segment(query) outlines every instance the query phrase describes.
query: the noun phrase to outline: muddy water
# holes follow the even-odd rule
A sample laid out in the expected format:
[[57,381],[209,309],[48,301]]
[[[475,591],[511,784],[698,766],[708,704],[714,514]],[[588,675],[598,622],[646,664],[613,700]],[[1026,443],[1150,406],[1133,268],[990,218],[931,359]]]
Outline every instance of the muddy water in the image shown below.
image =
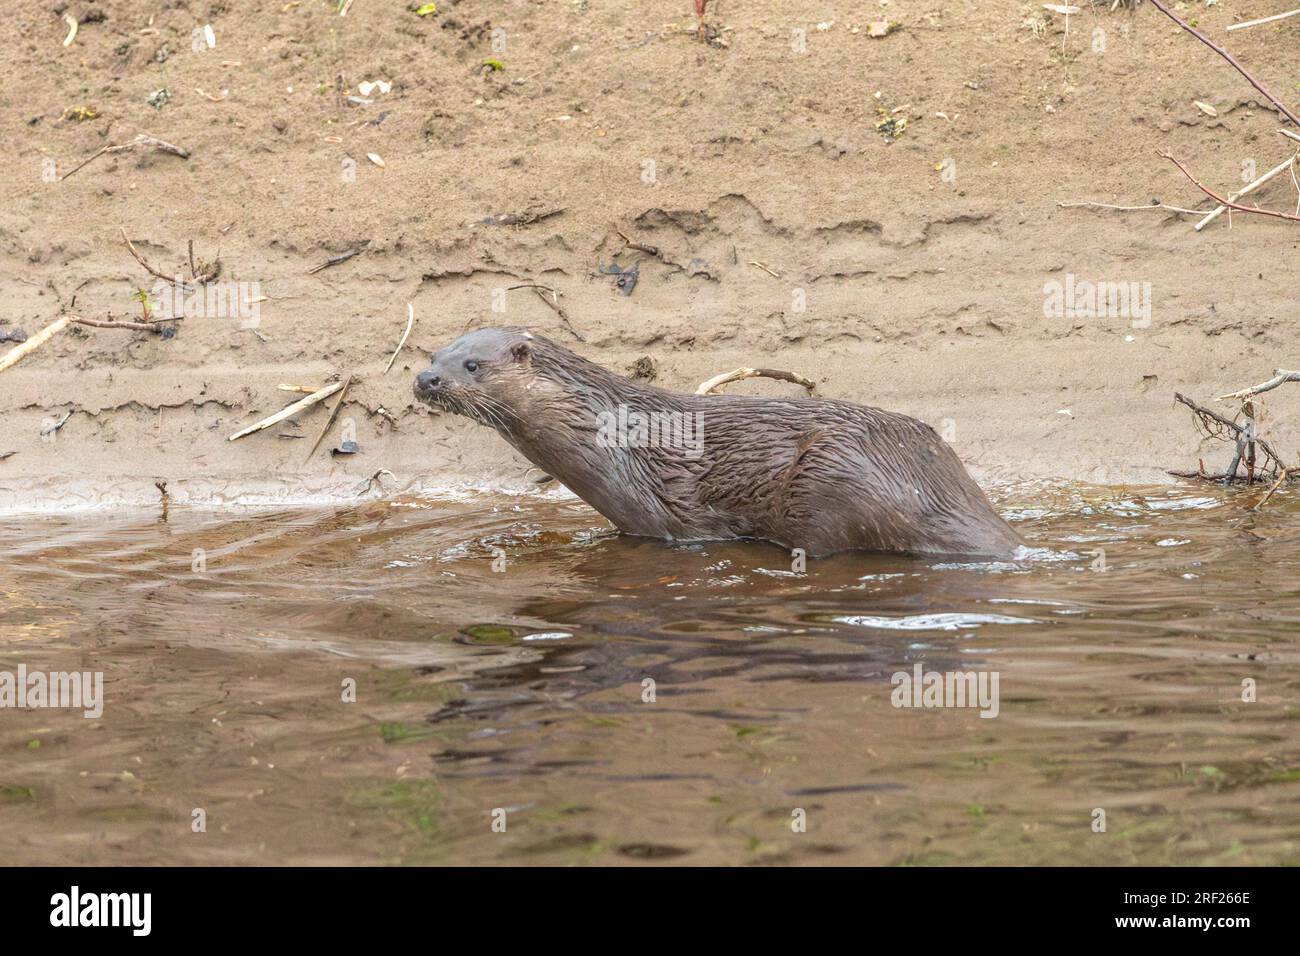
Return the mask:
[[[1259,515],[1248,511],[1260,494],[1188,488],[1061,489],[1029,491],[1003,500],[1000,508],[1040,550],[1015,563],[960,564],[859,554],[812,562],[798,575],[785,551],[754,543],[670,545],[618,537],[581,502],[540,498],[381,502],[324,510],[0,518],[0,671],[102,671],[103,717],[51,709],[0,709],[0,848],[7,863],[511,863],[1234,864],[1300,863],[1300,501],[1279,496]],[[894,707],[892,674],[922,670],[998,674],[997,717],[969,708]],[[1241,700],[1249,677],[1259,699]]]

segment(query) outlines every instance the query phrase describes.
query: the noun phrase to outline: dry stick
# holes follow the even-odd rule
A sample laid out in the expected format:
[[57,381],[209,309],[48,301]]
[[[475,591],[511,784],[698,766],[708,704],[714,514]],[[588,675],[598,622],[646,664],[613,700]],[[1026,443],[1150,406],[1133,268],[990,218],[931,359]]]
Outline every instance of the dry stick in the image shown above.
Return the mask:
[[1162,209],[1177,213],[1195,215],[1203,215],[1205,211],[1182,208],[1162,203],[1158,203],[1139,206],[1127,206],[1085,201],[1081,202],[1058,202],[1057,206],[1063,208],[1074,208],[1083,207],[1107,209],[1121,211],[1137,211]]
[[187,150],[167,142],[145,134],[139,134],[134,140],[126,144],[105,146],[67,173],[60,177],[60,181],[65,180],[91,162],[101,156],[110,153],[128,151],[140,146],[151,146],[160,151],[186,159],[190,158],[190,154]]
[[1240,29],[1277,21],[1288,18],[1293,16],[1300,15],[1300,9],[1297,9],[1267,17],[1230,25],[1226,28],[1229,32]]
[[1271,390],[1285,383],[1300,381],[1300,371],[1290,371],[1278,368],[1274,370],[1274,378],[1257,385],[1218,397],[1219,401],[1244,399],[1263,392]]
[[305,460],[309,460],[323,441],[332,425],[346,397],[348,387],[352,379],[352,374],[349,374],[342,384],[342,388],[325,424],[308,454]]
[[383,488],[382,481],[380,481],[381,476],[386,475],[396,480],[396,475],[387,469],[381,469],[377,471],[364,482],[358,494],[359,495],[367,493],[373,485],[378,484],[382,494]]
[[625,234],[619,230],[615,230],[620,237],[624,242],[626,247],[634,250],[643,252],[655,258],[659,258],[661,253],[658,247],[650,245],[634,242]]
[[1269,216],[1286,220],[1300,222],[1300,216],[1261,208],[1257,206],[1253,207],[1243,206],[1217,194],[1199,181],[1181,162],[1167,152],[1159,152],[1158,155],[1169,160],[1177,166],[1191,182],[1222,206],[1244,212]]
[[343,386],[343,382],[337,382],[323,388],[299,401],[264,419],[230,436],[228,440],[233,441],[276,424],[314,405],[340,390]]
[[64,315],[22,343],[13,348],[0,359],[0,372],[7,370],[65,328],[72,320],[71,315]]
[[360,254],[364,251],[364,247],[359,247],[347,251],[336,256],[331,257],[321,264],[309,270],[308,274],[315,274],[326,269],[343,263]]
[[1282,469],[1279,474],[1277,479],[1262,498],[1251,510],[1256,511],[1260,511],[1273,495],[1281,486],[1286,481],[1293,475],[1300,474],[1300,469]]
[[278,390],[310,394],[317,391],[321,388],[317,386],[312,386],[288,384],[280,384],[277,386]]
[[803,386],[811,395],[815,389],[814,382],[798,374],[780,370],[742,367],[716,376],[707,380],[697,387],[695,395],[707,395],[724,385],[731,382],[756,377],[766,377],[794,383]]
[[414,314],[412,304],[408,302],[408,322],[403,335],[385,370],[385,376],[390,371],[398,355],[404,346],[412,330],[414,321]]
[[177,278],[174,276],[168,276],[160,272],[147,263],[147,262],[138,252],[131,241],[127,236],[124,229],[120,227],[119,231],[130,253],[142,267],[150,274],[166,282],[173,282]]
[[1194,411],[1204,415],[1229,429],[1235,434],[1241,431],[1242,427],[1235,422],[1212,410],[1199,405],[1180,393],[1175,392],[1174,397],[1176,401],[1185,405]]
[[1259,81],[1241,66],[1228,51],[1172,12],[1162,0],[1150,0],[1155,7],[1218,54],[1237,70],[1242,76],[1296,126],[1300,128],[1300,118],[1283,104]]
[[[574,327],[566,311],[559,304],[558,299],[559,293],[553,288],[537,283],[530,282],[508,287],[507,291],[524,288],[532,289],[541,300],[554,310],[564,323],[567,329],[578,341],[584,342],[587,340]],[[550,292],[550,298],[545,294]]]
[[[1244,435],[1246,448],[1247,485],[1253,483],[1255,474],[1257,428],[1255,406],[1253,401],[1246,401],[1242,407],[1242,411],[1246,418],[1247,430]],[[1238,450],[1242,441],[1239,439]],[[1281,469],[1285,471],[1285,465]]]
[[[1254,191],[1288,169],[1293,167],[1296,157],[1293,156],[1287,160],[1228,197],[1228,199],[1234,201]],[[1219,217],[1228,208],[1223,205],[1219,205],[1195,225],[1194,229],[1198,232]]]
[[585,342],[585,337],[580,334],[573,325],[566,311],[558,302],[558,293],[551,289],[551,298],[547,298],[541,288],[533,288],[536,295],[551,308],[555,311],[564,323],[567,329],[578,341]]
[[159,332],[158,325],[163,322],[183,320],[183,317],[177,317],[140,322],[125,320],[120,321],[110,319],[106,320],[87,318],[74,315],[71,318],[72,323],[101,328],[134,330],[141,331]]

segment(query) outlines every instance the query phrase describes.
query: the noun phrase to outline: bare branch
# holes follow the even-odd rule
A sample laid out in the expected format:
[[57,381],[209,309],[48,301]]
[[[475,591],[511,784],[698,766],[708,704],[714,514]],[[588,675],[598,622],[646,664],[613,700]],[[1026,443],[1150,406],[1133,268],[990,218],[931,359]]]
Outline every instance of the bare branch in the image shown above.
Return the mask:
[[1258,385],[1220,396],[1218,400],[1222,401],[1233,400],[1241,400],[1260,393],[1268,391],[1288,382],[1295,382],[1300,381],[1300,371],[1290,371],[1282,369],[1274,369],[1274,378]]
[[1233,67],[1280,112],[1299,128],[1300,118],[1279,100],[1258,80],[1242,67],[1230,53],[1203,33],[1179,17],[1165,4],[1164,0],[1151,0],[1152,4],[1186,31],[1190,33],[1228,62]]

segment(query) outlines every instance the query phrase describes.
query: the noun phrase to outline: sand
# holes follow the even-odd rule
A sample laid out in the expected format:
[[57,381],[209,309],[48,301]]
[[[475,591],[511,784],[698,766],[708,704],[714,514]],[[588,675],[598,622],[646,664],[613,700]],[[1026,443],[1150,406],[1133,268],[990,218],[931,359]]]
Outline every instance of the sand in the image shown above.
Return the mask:
[[[492,432],[416,405],[410,384],[431,353],[471,327],[525,324],[618,371],[649,356],[662,386],[685,389],[740,364],[781,367],[813,377],[821,393],[913,414],[937,426],[987,487],[1027,481],[1152,482],[1170,468],[1225,466],[1228,447],[1203,441],[1174,391],[1206,401],[1293,365],[1300,226],[1237,213],[1196,234],[1189,216],[1058,207],[1058,201],[1212,206],[1157,150],[1170,149],[1205,181],[1227,192],[1288,156],[1278,117],[1237,73],[1146,3],[1133,10],[1090,6],[1069,20],[1020,2],[714,3],[707,18],[726,45],[699,42],[690,3],[445,0],[426,18],[411,4],[355,0],[342,18],[332,3],[10,2],[0,16],[9,37],[0,118],[8,162],[0,214],[0,333],[33,335],[71,307],[84,316],[140,317],[136,290],[154,283],[123,246],[120,229],[159,272],[189,274],[188,243],[205,263],[220,255],[222,291],[259,309],[256,325],[214,302],[176,324],[175,336],[76,326],[0,376],[1,510],[157,501],[161,481],[174,502],[340,499],[382,493],[367,479],[383,468],[383,492],[456,486],[527,487],[535,473]],[[1254,2],[1187,9],[1288,103],[1300,102],[1294,56],[1300,19],[1224,34],[1229,22],[1270,12]],[[296,399],[277,384],[320,385],[355,376],[331,434],[308,456],[332,403],[231,444],[228,436]],[[1128,314],[1044,315],[1052,291],[1085,282],[1132,284]],[[1300,460],[1300,388],[1270,393],[1264,432],[1285,457]],[[142,132],[185,148],[188,160],[149,149],[103,155],[65,180],[57,178],[106,145],[127,143]],[[1272,208],[1295,209],[1296,187],[1282,176],[1254,196]],[[640,265],[630,297],[599,267]],[[529,288],[527,282],[557,289],[571,328]],[[385,375],[411,303],[417,320],[404,352]],[[743,382],[734,391],[798,392],[779,382]],[[392,82],[357,106],[361,82]],[[312,274],[326,259],[360,247],[360,255]],[[886,37],[869,37],[869,22],[898,23]],[[82,21],[69,47],[64,13]],[[892,139],[876,125],[907,119]],[[358,454],[329,454],[351,436]],[[626,249],[623,236],[659,254]]]

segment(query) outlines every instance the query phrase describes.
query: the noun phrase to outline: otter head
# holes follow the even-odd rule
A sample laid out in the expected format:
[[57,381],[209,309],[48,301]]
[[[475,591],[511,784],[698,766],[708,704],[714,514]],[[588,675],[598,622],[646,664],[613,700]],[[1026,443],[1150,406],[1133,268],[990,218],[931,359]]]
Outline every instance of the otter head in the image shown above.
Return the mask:
[[522,328],[489,328],[474,331],[460,337],[434,355],[430,368],[416,376],[414,391],[419,400],[467,417],[506,433],[517,420],[531,379],[532,335]]

